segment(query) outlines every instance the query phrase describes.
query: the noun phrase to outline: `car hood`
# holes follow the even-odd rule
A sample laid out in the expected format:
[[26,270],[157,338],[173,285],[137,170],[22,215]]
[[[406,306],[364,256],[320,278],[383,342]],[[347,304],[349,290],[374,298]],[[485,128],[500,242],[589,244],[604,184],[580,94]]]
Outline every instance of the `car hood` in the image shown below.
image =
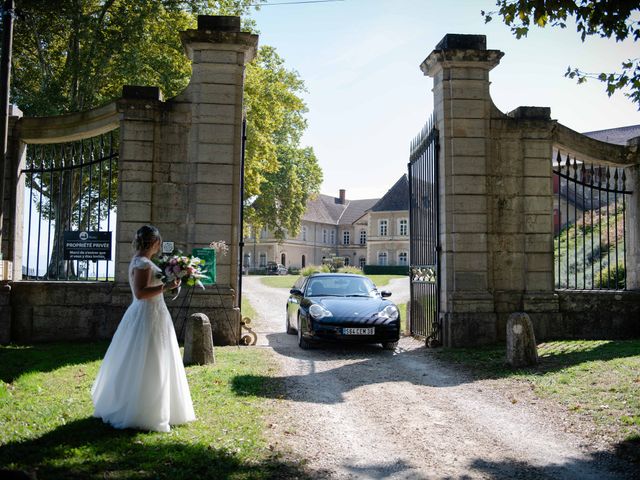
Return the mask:
[[386,306],[393,303],[389,301],[378,297],[320,297],[312,299],[332,313],[334,317],[343,318],[367,318],[375,315]]

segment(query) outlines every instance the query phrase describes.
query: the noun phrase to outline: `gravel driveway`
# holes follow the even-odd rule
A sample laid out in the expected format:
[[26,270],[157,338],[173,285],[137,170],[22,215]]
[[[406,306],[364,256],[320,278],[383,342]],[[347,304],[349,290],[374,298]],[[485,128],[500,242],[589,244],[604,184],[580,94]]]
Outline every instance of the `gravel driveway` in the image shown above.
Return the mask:
[[[273,349],[275,359],[279,364],[285,395],[274,400],[277,413],[271,421],[272,443],[274,448],[292,451],[296,456],[304,458],[313,478],[350,479],[599,479],[639,478],[637,467],[617,460],[604,450],[587,444],[584,437],[567,431],[530,392],[520,391],[516,400],[513,391],[506,392],[488,380],[476,381],[439,363],[421,343],[411,338],[403,338],[396,352],[383,351],[379,346],[342,346],[329,344],[310,350],[299,350],[295,336],[284,333],[287,290],[265,287],[258,277],[244,277],[242,290],[259,315],[252,323],[260,347]],[[400,291],[391,284],[384,288],[392,291],[394,300],[402,304]]]

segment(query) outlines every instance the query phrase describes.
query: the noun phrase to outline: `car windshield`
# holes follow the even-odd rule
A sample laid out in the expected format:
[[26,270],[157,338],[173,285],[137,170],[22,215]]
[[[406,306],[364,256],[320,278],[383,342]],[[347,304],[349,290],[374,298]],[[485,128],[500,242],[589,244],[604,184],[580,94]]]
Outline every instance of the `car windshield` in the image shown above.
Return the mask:
[[377,295],[377,291],[373,283],[368,278],[361,276],[328,276],[324,277],[311,278],[307,284],[305,296],[309,297],[314,296],[331,296],[354,297],[371,297]]

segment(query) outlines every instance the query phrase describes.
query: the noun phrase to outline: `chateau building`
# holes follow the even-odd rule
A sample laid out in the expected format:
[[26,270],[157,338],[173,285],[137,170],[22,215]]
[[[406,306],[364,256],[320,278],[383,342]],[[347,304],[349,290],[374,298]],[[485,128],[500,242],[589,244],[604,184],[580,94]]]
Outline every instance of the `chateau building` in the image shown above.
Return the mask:
[[265,268],[268,262],[276,262],[292,268],[303,268],[309,265],[320,265],[324,258],[335,256],[344,258],[345,265],[354,265],[362,268],[366,265],[409,265],[409,187],[407,175],[403,175],[380,199],[350,200],[346,198],[346,190],[340,189],[338,197],[321,194],[307,203],[306,210],[302,218],[300,231],[296,237],[287,237],[280,243],[266,228],[259,232],[252,231],[251,237],[245,239],[243,259],[244,271],[250,271]]

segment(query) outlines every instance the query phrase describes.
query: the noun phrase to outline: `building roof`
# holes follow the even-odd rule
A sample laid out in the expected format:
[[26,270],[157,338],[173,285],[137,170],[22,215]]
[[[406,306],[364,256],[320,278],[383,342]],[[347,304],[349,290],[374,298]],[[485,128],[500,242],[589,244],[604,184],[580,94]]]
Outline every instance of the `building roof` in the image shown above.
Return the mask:
[[352,224],[376,203],[379,199],[345,200],[343,205],[338,197],[321,194],[315,198],[308,201],[306,209],[302,219],[308,221],[338,225]]
[[587,132],[583,132],[584,135],[603,142],[621,145],[626,145],[627,141],[635,137],[640,137],[640,125],[630,125],[632,126],[621,127],[596,131]]
[[343,204],[340,197],[321,194],[308,201],[302,220],[337,225],[352,225],[361,218],[369,211],[400,211],[409,209],[409,187],[407,175],[403,175],[380,199],[371,199],[349,200],[345,198]]
[[405,174],[399,179],[371,209],[373,211],[398,211],[409,210],[409,184],[407,175]]

